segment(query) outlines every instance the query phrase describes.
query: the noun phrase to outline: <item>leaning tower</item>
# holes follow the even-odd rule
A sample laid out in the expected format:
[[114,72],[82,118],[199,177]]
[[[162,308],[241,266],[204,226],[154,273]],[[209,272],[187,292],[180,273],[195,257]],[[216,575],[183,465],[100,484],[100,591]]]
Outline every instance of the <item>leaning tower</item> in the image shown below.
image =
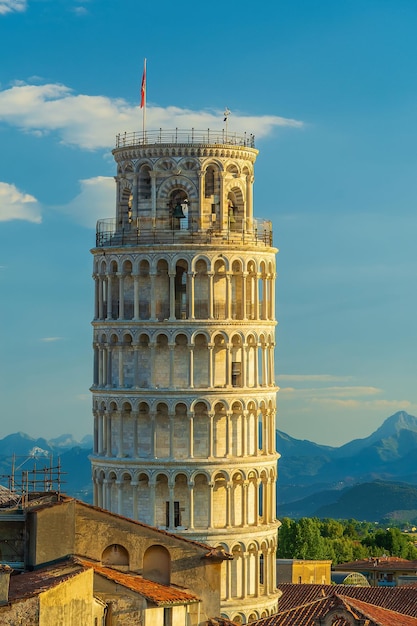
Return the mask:
[[277,453],[275,447],[276,391],[274,379],[275,285],[275,255],[270,222],[253,216],[254,163],[257,155],[253,135],[175,130],[118,135],[113,155],[117,164],[116,187],[116,217],[98,221],[96,246],[93,250],[95,287],[93,412],[94,416],[94,448],[92,459],[95,505],[219,548],[234,556],[222,564],[222,616],[244,623],[277,611],[275,568],[278,523],[276,516]]

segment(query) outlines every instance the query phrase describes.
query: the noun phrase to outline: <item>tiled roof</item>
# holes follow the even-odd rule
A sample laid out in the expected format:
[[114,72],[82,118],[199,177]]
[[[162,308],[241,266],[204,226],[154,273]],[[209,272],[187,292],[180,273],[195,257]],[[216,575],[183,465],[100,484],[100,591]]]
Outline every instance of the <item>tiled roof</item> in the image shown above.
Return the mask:
[[177,605],[196,603],[200,601],[198,597],[175,585],[165,585],[148,580],[137,574],[131,573],[127,573],[108,567],[103,566],[99,563],[91,560],[78,557],[74,557],[75,562],[79,563],[85,567],[92,567],[96,573],[126,588],[139,594],[158,606]]
[[[324,618],[330,613],[334,611],[332,626],[350,626],[349,616],[359,620],[365,620],[369,626],[417,626],[417,618],[405,615],[376,606],[345,596],[333,594],[302,605],[253,622],[253,626],[314,626],[317,619]],[[348,614],[345,618],[342,613]]]
[[41,569],[10,576],[9,601],[13,602],[22,599],[37,595],[60,584],[72,577],[77,575],[82,572],[87,570],[86,566],[68,559],[64,561]]
[[363,587],[347,585],[294,584],[292,583],[283,583],[278,585],[278,589],[282,592],[279,602],[279,611],[284,611],[313,601],[330,595],[337,594],[352,598],[407,615],[417,617],[417,586],[402,586],[390,588],[380,587]]
[[336,571],[343,569],[344,570],[358,571],[381,570],[385,571],[412,570],[417,571],[417,560],[409,560],[398,557],[393,557],[374,557],[369,559],[361,560],[336,565],[332,568]]
[[379,626],[417,626],[417,618],[396,612],[354,599],[344,597],[345,601],[356,610],[364,617],[373,620],[373,622]]

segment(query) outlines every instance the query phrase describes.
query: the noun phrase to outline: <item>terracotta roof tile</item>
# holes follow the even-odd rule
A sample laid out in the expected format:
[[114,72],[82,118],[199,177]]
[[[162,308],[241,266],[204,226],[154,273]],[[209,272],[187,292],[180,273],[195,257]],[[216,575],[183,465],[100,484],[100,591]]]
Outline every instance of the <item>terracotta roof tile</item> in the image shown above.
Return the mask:
[[[405,615],[344,596],[336,594],[322,597],[314,601],[276,614],[272,616],[253,622],[253,626],[314,626],[317,619],[324,618],[331,611],[336,611],[331,626],[350,626],[349,616],[359,620],[365,620],[371,626],[417,626],[417,618]],[[338,611],[347,613],[347,617],[341,615],[337,618]]]
[[349,605],[360,612],[362,616],[370,619],[380,626],[417,626],[417,618],[412,616],[406,615],[383,608],[351,598],[345,598],[345,599]]
[[126,573],[100,564],[91,560],[78,557],[75,557],[75,561],[86,567],[92,567],[96,573],[141,595],[158,606],[195,603],[200,601],[198,597],[175,585],[165,585],[148,580],[137,574],[131,573]]
[[354,561],[336,565],[332,568],[336,571],[340,570],[353,571],[358,571],[381,570],[386,571],[409,570],[417,571],[417,560],[409,560],[398,557],[393,557],[376,557],[368,559]]
[[357,599],[370,604],[375,605],[410,616],[417,617],[417,587],[413,586],[402,586],[390,588],[378,587],[359,587],[347,585],[294,584],[292,583],[283,583],[278,585],[278,589],[283,593],[279,600],[279,612],[284,611],[330,595],[337,594]]
[[12,575],[10,579],[9,596],[9,601],[14,601],[37,595],[60,584],[66,580],[88,569],[84,566],[71,560],[66,561],[30,572],[25,572],[20,574]]

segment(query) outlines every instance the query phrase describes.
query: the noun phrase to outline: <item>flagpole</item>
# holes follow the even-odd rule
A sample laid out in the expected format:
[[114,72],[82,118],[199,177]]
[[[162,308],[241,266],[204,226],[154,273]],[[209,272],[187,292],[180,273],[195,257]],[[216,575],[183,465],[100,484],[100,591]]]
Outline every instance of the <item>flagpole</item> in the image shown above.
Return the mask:
[[142,79],[141,90],[141,107],[143,110],[142,130],[143,136],[143,143],[145,143],[146,116],[146,78],[147,80],[146,73],[146,57],[144,60],[144,66]]

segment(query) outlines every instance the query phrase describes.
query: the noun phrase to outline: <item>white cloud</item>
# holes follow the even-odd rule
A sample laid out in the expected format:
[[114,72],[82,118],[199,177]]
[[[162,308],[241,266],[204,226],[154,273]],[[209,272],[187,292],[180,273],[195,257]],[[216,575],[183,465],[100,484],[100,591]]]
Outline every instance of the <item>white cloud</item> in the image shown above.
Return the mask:
[[315,401],[320,401],[319,398],[327,397],[335,398],[358,397],[381,394],[382,390],[378,388],[370,386],[330,386],[332,387],[302,388],[286,387],[280,389],[280,393],[292,394],[301,397],[308,397]]
[[41,207],[36,198],[17,189],[16,185],[0,182],[0,221],[24,220],[30,222],[39,223],[42,221],[41,214]]
[[108,216],[112,216],[115,211],[115,183],[113,177],[107,177],[100,176],[92,178],[80,180],[81,190],[77,196],[67,204],[55,208],[71,217],[75,221],[85,226],[94,228],[98,219]]
[[[123,132],[133,132],[141,127],[141,114],[137,102],[134,106],[121,99],[113,99],[103,96],[94,96],[74,93],[69,87],[61,84],[48,84],[40,85],[19,83],[0,92],[0,122],[16,126],[25,131],[42,135],[51,132],[56,132],[61,142],[85,149],[107,148],[113,144],[116,134]],[[147,109],[147,128],[152,129],[192,128],[199,129],[218,129],[222,127],[223,115],[221,111],[206,110],[196,111],[170,106],[165,108],[149,105]],[[303,126],[302,122],[273,115],[253,116],[242,115],[237,112],[230,119],[229,126],[230,132],[245,132],[252,133],[258,138],[268,135],[274,128],[283,126],[299,128]]]
[[309,381],[310,382],[347,382],[352,380],[353,376],[338,376],[327,374],[276,374],[276,378],[280,380],[299,382]]
[[27,6],[27,0],[0,0],[0,15],[4,15],[8,13],[15,12],[22,12],[26,10]]
[[413,405],[409,400],[390,400],[384,399],[368,400],[348,399],[326,398],[315,398],[310,401],[317,404],[324,405],[329,408],[340,409],[350,409],[385,410],[385,409],[397,411],[403,409],[411,409]]
[[74,7],[72,12],[79,16],[87,15],[88,14],[88,10],[84,7],[80,6],[81,7]]
[[64,338],[62,337],[57,336],[55,337],[44,337],[39,340],[46,343],[51,343],[55,342],[60,341]]

